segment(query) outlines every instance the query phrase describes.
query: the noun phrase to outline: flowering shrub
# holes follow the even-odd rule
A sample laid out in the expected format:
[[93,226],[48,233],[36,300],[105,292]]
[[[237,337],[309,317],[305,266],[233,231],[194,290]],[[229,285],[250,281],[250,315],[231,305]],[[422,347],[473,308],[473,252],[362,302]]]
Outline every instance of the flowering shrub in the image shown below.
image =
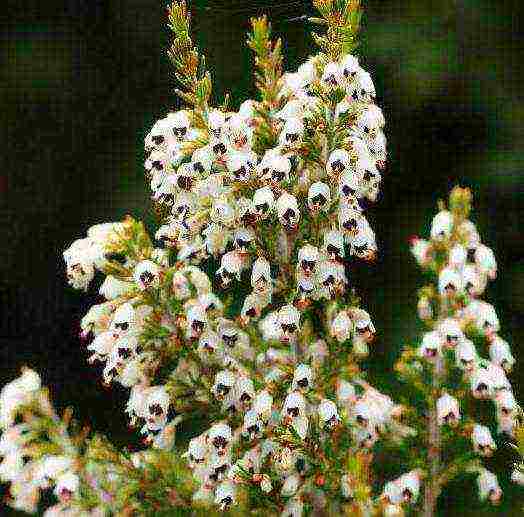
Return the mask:
[[[248,43],[253,52],[258,100],[245,100],[237,111],[230,110],[227,97],[220,107],[211,108],[212,78],[190,38],[189,16],[184,2],[174,2],[169,11],[169,25],[175,37],[169,53],[186,107],[157,121],[146,138],[146,172],[159,225],[152,237],[142,223],[131,218],[94,226],[63,253],[70,285],[87,291],[98,272],[106,276],[98,290],[106,301],[91,308],[80,323],[93,362],[103,362],[103,380],[130,389],[126,410],[131,425],[139,426],[148,447],[138,454],[118,450],[105,439],[77,426],[68,412],[58,417],[37,374],[27,369],[1,392],[0,478],[11,483],[11,506],[35,513],[41,491],[52,488],[58,501],[45,515],[174,515],[195,511],[298,516],[309,514],[402,515],[411,504],[432,516],[441,487],[460,472],[477,473],[480,497],[496,503],[502,495],[495,476],[481,466],[480,457],[492,455],[497,446],[488,427],[473,420],[465,408],[475,399],[493,401],[499,431],[513,438],[521,413],[506,375],[515,363],[507,343],[499,335],[499,323],[493,307],[480,299],[487,281],[496,277],[496,261],[469,218],[470,192],[457,188],[433,221],[430,240],[415,239],[411,248],[419,264],[436,275],[435,284],[421,289],[418,314],[430,327],[418,346],[405,349],[396,368],[415,396],[399,403],[375,388],[360,365],[374,339],[376,329],[351,284],[351,261],[373,262],[378,248],[365,212],[377,199],[387,158],[383,113],[375,104],[374,84],[353,53],[361,14],[357,0],[315,0],[320,16],[310,21],[327,30],[312,35],[320,50],[293,72],[283,73],[281,40],[273,41],[266,17],[252,19]],[[392,448],[417,440],[407,463],[411,467],[377,493],[375,479],[381,481],[380,466],[373,463],[373,451],[378,440]],[[176,426],[195,417],[205,421],[205,430],[185,444],[176,442]],[[517,467],[513,479],[522,481]],[[490,359],[480,358],[485,348]]]

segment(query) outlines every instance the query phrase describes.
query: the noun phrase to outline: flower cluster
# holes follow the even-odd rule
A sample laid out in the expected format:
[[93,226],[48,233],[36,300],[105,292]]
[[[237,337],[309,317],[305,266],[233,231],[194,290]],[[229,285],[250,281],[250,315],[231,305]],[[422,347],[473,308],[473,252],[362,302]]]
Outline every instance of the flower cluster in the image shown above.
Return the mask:
[[[104,382],[118,382],[131,390],[126,410],[133,425],[140,424],[148,442],[161,449],[172,448],[175,425],[189,415],[205,412],[212,426],[190,443],[186,458],[200,485],[194,500],[215,503],[224,508],[236,502],[238,488],[267,494],[262,507],[272,501],[286,514],[300,515],[305,504],[325,508],[330,492],[342,501],[368,505],[366,474],[342,465],[348,448],[370,450],[380,435],[403,428],[396,420],[401,411],[390,398],[365,383],[358,369],[358,359],[365,357],[376,332],[370,316],[349,291],[349,258],[372,261],[377,251],[375,235],[363,211],[377,199],[386,160],[383,112],[374,104],[375,89],[370,76],[343,46],[307,59],[294,73],[281,73],[280,43],[271,43],[266,19],[253,19],[249,43],[260,71],[260,100],[246,100],[236,112],[209,107],[196,89],[185,94],[194,107],[174,112],[156,122],[145,141],[147,156],[145,165],[160,226],[155,234],[156,248],[142,226],[130,218],[121,223],[93,227],[64,253],[72,286],[86,289],[96,269],[108,275],[99,292],[108,300],[92,308],[81,322],[84,336],[90,338],[91,361],[102,361]],[[173,28],[185,26],[184,4],[175,4],[169,16]],[[324,442],[329,434],[336,445],[328,453]],[[319,465],[314,458],[320,454],[326,457]],[[173,56],[175,67],[185,58]],[[321,303],[330,303],[330,311],[323,311]],[[182,29],[173,46],[184,37]],[[340,370],[337,361],[348,364]]]
[[[197,265],[211,257],[220,265],[215,271],[218,287],[226,289],[238,284],[245,272],[250,275],[252,291],[243,298],[242,317],[257,318],[271,303],[275,292],[294,290],[295,296],[303,300],[331,299],[346,288],[348,280],[344,266],[345,254],[371,261],[376,253],[375,235],[363,212],[368,204],[376,200],[386,160],[383,113],[374,103],[375,89],[368,73],[362,69],[354,55],[343,55],[336,62],[319,53],[300,66],[297,72],[282,74],[278,95],[267,116],[274,140],[261,150],[261,127],[268,123],[262,115],[263,101],[246,100],[235,113],[212,109],[198,114],[185,110],[170,114],[156,123],[146,138],[146,149],[149,153],[145,165],[150,179],[153,198],[163,216],[156,238],[167,248],[176,250],[178,261]],[[296,263],[295,279],[285,270],[274,280],[274,267],[286,262]]]
[[[41,490],[53,488],[59,502],[45,515],[154,515],[190,507],[210,512],[263,513],[293,517],[311,514],[403,515],[403,504],[417,504],[424,483],[426,515],[431,515],[442,484],[460,471],[477,472],[480,496],[497,502],[501,494],[496,477],[480,465],[479,457],[491,455],[497,447],[488,426],[463,417],[465,396],[494,402],[499,432],[514,437],[521,415],[507,376],[515,363],[492,306],[480,299],[488,280],[496,277],[496,263],[492,251],[482,244],[469,214],[469,193],[458,188],[452,193],[449,210],[444,209],[434,218],[430,240],[415,239],[411,248],[419,263],[436,275],[436,285],[422,288],[417,309],[429,328],[420,345],[403,353],[397,369],[423,395],[430,420],[373,387],[360,366],[377,334],[372,318],[355,294],[352,261],[373,261],[378,251],[375,236],[365,212],[377,200],[387,159],[383,112],[376,106],[374,83],[353,52],[360,18],[359,0],[313,0],[321,17],[310,20],[328,31],[313,36],[321,51],[290,72],[282,73],[281,40],[273,41],[266,17],[254,19],[247,43],[254,53],[258,99],[244,101],[237,111],[210,105],[212,82],[204,61],[190,39],[189,14],[184,1],[175,1],[169,10],[169,25],[175,36],[169,53],[186,107],[157,121],[145,139],[147,175],[158,225],[152,239],[143,224],[128,216],[121,222],[95,225],[63,253],[70,286],[86,291],[96,277],[106,275],[97,292],[105,299],[91,308],[80,322],[90,362],[100,363],[103,384],[118,383],[130,391],[125,410],[132,426],[139,426],[147,448],[137,453],[119,452],[106,441],[85,431],[71,434],[70,415],[56,416],[35,372],[26,371],[0,393],[0,457],[0,478],[11,483],[12,506],[35,512]],[[386,484],[382,496],[372,497],[372,464],[377,442],[391,447],[416,439],[412,469]],[[200,427],[187,444],[175,441],[177,427],[198,419]],[[443,461],[442,449],[467,436],[468,452],[456,447]],[[489,359],[480,356],[486,346]]]
[[[51,491],[57,502],[45,510],[44,517],[104,517],[108,515],[130,515],[136,512],[143,514],[146,510],[159,511],[176,507],[187,507],[194,487],[182,460],[175,455],[166,453],[156,448],[133,453],[117,451],[106,439],[98,435],[92,435],[87,428],[80,428],[72,419],[72,412],[68,408],[60,418],[52,405],[46,388],[42,387],[39,375],[28,368],[24,368],[19,378],[4,386],[0,394],[0,407],[6,408],[1,425],[2,434],[0,438],[0,481],[10,484],[9,496],[6,500],[12,508],[29,513],[41,513],[43,502]],[[148,507],[144,507],[144,489],[148,494]]]
[[[52,488],[60,503],[46,511],[46,517],[57,515],[81,515],[77,513],[61,513],[80,485],[74,460],[75,452],[69,440],[58,432],[48,436],[49,442],[48,448],[52,450],[51,443],[64,454],[47,454],[40,452],[39,448],[43,449],[38,439],[38,434],[44,431],[43,422],[38,423],[34,421],[34,417],[18,423],[19,413],[38,413],[51,418],[55,418],[45,393],[41,388],[41,382],[38,374],[29,369],[24,369],[20,377],[4,386],[0,394],[0,407],[2,412],[1,425],[3,433],[0,439],[0,481],[10,483],[10,503],[13,508],[31,513],[36,512],[41,490]],[[88,514],[94,516],[103,516],[95,511]]]
[[[436,464],[436,471],[431,474],[427,484],[438,483],[433,488],[439,493],[441,487],[447,480],[442,473],[451,472],[455,475],[460,471],[478,472],[479,497],[497,503],[502,495],[496,476],[482,467],[477,458],[491,456],[497,447],[489,426],[471,419],[467,412],[475,401],[490,401],[493,405],[497,423],[497,433],[514,439],[516,430],[522,419],[523,413],[515,398],[508,376],[515,362],[508,344],[500,335],[499,319],[493,306],[481,299],[488,281],[496,278],[497,266],[493,251],[482,243],[476,226],[468,217],[471,205],[471,192],[457,187],[450,193],[449,208],[442,206],[432,222],[430,239],[413,238],[410,248],[419,265],[435,274],[435,285],[421,288],[418,306],[419,317],[429,327],[417,348],[405,351],[397,367],[401,375],[429,397],[430,427],[427,437],[428,459]],[[451,447],[456,447],[455,454],[446,455],[446,465],[441,455]],[[470,450],[459,441],[467,436],[471,444]]]

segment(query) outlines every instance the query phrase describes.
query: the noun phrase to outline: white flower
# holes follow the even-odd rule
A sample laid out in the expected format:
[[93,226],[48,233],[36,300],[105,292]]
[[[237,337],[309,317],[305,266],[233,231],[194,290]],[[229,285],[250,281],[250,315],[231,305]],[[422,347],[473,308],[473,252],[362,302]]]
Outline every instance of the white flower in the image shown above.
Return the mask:
[[86,291],[94,276],[94,267],[92,262],[86,257],[81,256],[71,257],[71,258],[67,265],[66,273],[68,278],[69,283],[73,288]]
[[225,455],[228,447],[232,440],[232,433],[231,429],[228,424],[221,423],[217,423],[210,428],[208,432],[208,442],[212,445],[219,456]]
[[248,182],[254,170],[254,166],[256,162],[256,156],[252,153],[231,151],[227,156],[226,161],[226,165],[230,173],[231,179],[235,181]]
[[220,277],[221,281],[223,287],[227,287],[234,280],[240,281],[240,274],[243,268],[243,261],[241,255],[236,251],[231,251],[222,256],[220,268],[217,270],[216,275]]
[[212,390],[216,397],[221,400],[230,393],[234,386],[236,381],[236,375],[231,371],[227,370],[223,370],[216,373],[214,384]]
[[351,234],[354,236],[358,233],[360,223],[364,216],[358,211],[346,205],[340,205],[338,211],[338,219],[340,230],[343,232]]
[[335,149],[330,155],[326,167],[328,174],[336,176],[342,175],[344,173],[349,169],[351,161],[351,157],[348,151],[344,149]]
[[198,173],[202,174],[206,174],[210,172],[212,167],[213,159],[213,154],[211,149],[207,145],[194,151],[191,159],[191,163],[194,170]]
[[344,269],[344,265],[341,263],[333,261],[323,261],[318,264],[316,274],[316,280],[319,287],[319,294],[323,297],[331,299],[336,292],[340,292],[344,287],[347,282]]
[[437,400],[437,416],[439,424],[440,425],[448,424],[447,425],[455,426],[458,422],[461,416],[460,411],[459,404],[457,400],[453,397],[446,393]]
[[[285,156],[278,154],[271,154],[264,158],[260,166],[262,169],[263,177],[275,184],[285,181],[289,181],[290,178],[291,164],[290,160]],[[289,130],[289,127],[287,121],[286,123]]]
[[427,265],[430,259],[429,251],[432,244],[427,240],[416,237],[410,240],[410,249],[416,260],[419,265],[423,266]]
[[131,331],[135,322],[135,312],[133,306],[129,303],[124,303],[114,312],[110,327],[111,331],[119,336],[126,334],[130,329]]
[[273,401],[273,397],[265,389],[257,394],[254,400],[253,405],[253,409],[263,420],[268,420],[271,414],[272,407]]
[[215,138],[220,138],[222,130],[222,128],[225,124],[225,112],[215,109],[214,109],[209,112],[208,117],[208,125],[211,132]]
[[301,477],[297,474],[292,474],[285,479],[282,486],[281,491],[281,496],[288,497],[294,495],[298,489],[301,484]]
[[492,280],[496,278],[497,270],[497,265],[495,257],[493,251],[485,245],[479,244],[475,250],[475,262],[480,271],[488,276]]
[[449,256],[448,260],[449,266],[458,270],[462,269],[466,263],[467,259],[467,251],[465,247],[459,244],[455,244],[449,251]]
[[208,449],[204,434],[203,434],[190,440],[187,452],[184,454],[188,457],[191,468],[194,468],[195,465],[204,463],[208,454]]
[[313,372],[310,366],[305,364],[300,364],[295,368],[291,390],[309,389],[312,387],[313,377]]
[[262,187],[255,191],[253,199],[253,203],[256,213],[258,217],[263,218],[267,217],[273,208],[275,203],[275,199],[272,190],[268,187]]
[[357,119],[357,127],[360,132],[365,135],[366,138],[370,136],[372,137],[376,134],[378,130],[384,128],[385,120],[382,111],[377,105],[368,105],[360,114]]
[[452,318],[447,318],[438,323],[437,329],[440,334],[445,341],[446,346],[450,348],[455,348],[460,341],[464,339],[464,335],[462,331],[459,323],[456,319]]
[[491,304],[480,300],[473,300],[465,307],[464,314],[466,318],[473,321],[478,331],[484,334],[488,339],[493,338],[496,333],[500,330],[500,325],[498,317],[494,308]]
[[487,399],[491,397],[494,389],[493,380],[490,371],[486,368],[481,368],[476,369],[471,375],[470,379],[470,383],[471,389],[475,398],[482,399]]
[[304,132],[304,124],[300,118],[296,117],[290,117],[284,122],[284,126],[278,138],[278,143],[281,145],[291,145],[298,144],[302,140],[302,136]]
[[489,501],[493,503],[497,503],[501,499],[502,495],[502,491],[500,488],[496,475],[489,471],[485,469],[482,470],[477,479],[480,500],[484,500],[489,499]]
[[471,264],[466,264],[463,269],[462,272],[463,283],[465,291],[472,297],[477,297],[481,295],[484,291],[487,283],[487,277],[479,271],[475,265]]
[[260,257],[254,262],[251,275],[251,285],[255,291],[261,293],[266,291],[270,287],[272,282],[271,275],[270,263],[265,258]]
[[170,404],[170,398],[165,386],[155,386],[148,388],[145,394],[144,407],[143,417],[157,423],[165,421]]
[[145,290],[151,287],[155,287],[158,285],[160,269],[157,264],[149,260],[145,260],[138,263],[135,268],[133,275],[135,281],[138,286],[141,290]]
[[279,323],[278,312],[274,311],[276,312],[271,312],[264,318],[260,321],[259,325],[259,329],[262,335],[263,340],[267,342],[267,341],[276,340],[280,339],[282,335],[282,331]]
[[334,88],[342,85],[343,79],[343,71],[338,63],[333,62],[326,64],[321,78],[321,82],[326,86],[330,88]]
[[394,482],[398,484],[401,493],[403,502],[412,504],[417,501],[420,489],[420,471],[414,470],[400,476],[396,481]]
[[290,118],[302,118],[304,114],[305,108],[304,101],[300,99],[291,99],[276,113],[276,117],[282,121],[286,122],[285,121]]
[[322,399],[318,407],[318,413],[321,421],[323,425],[331,427],[337,424],[339,420],[338,410],[336,405],[333,401],[326,399]]
[[276,207],[279,220],[282,225],[285,228],[289,230],[293,230],[297,227],[300,216],[300,212],[297,200],[294,196],[284,192],[278,199],[276,203]]
[[442,338],[440,333],[436,331],[432,331],[424,334],[423,340],[419,348],[419,355],[427,359],[434,359],[440,354],[442,345]]
[[208,323],[207,315],[204,307],[199,304],[195,304],[188,308],[187,313],[187,335],[192,338],[195,339],[199,338],[206,328]]
[[68,471],[58,477],[56,481],[56,485],[54,491],[55,494],[59,499],[67,501],[78,489],[80,484],[80,480],[76,474],[70,471]]
[[472,341],[467,339],[462,339],[458,344],[455,351],[455,354],[457,366],[466,370],[472,370],[475,366],[478,360],[478,356],[474,345]]
[[518,407],[517,403],[514,396],[512,392],[508,390],[502,390],[498,392],[495,398],[495,403],[498,411],[504,416],[512,416]]
[[331,260],[341,260],[344,256],[344,237],[342,233],[338,231],[333,230],[324,234],[323,240],[324,244],[324,250],[328,255]]
[[316,182],[310,185],[308,193],[308,206],[310,210],[314,211],[319,210],[328,211],[331,201],[331,194],[329,186],[325,183],[321,182]]
[[278,321],[282,335],[280,340],[289,341],[294,338],[299,328],[300,320],[300,314],[298,310],[292,305],[285,305],[279,310],[278,315]]
[[376,96],[375,87],[371,78],[370,74],[362,69],[357,72],[356,80],[358,100],[364,102],[373,102]]
[[234,504],[236,491],[234,483],[230,481],[224,481],[216,488],[215,493],[215,504],[219,505],[221,511],[225,511],[230,508],[231,505]]
[[494,450],[496,449],[496,445],[492,437],[490,430],[485,426],[479,424],[475,424],[472,433],[472,440],[475,452],[479,453],[483,456],[491,456]]
[[287,395],[286,399],[285,399],[282,411],[282,416],[283,418],[287,417],[296,418],[300,416],[304,416],[306,406],[306,402],[302,394],[297,391],[293,391]]
[[317,262],[319,259],[319,250],[314,246],[307,244],[298,250],[298,264],[303,272],[306,276],[310,276],[314,272]]
[[190,126],[190,120],[188,114],[185,110],[181,110],[170,114],[166,117],[166,123],[171,130],[176,139],[181,140],[185,140]]
[[250,410],[245,413],[243,422],[242,433],[246,436],[251,440],[261,436],[261,433],[264,428],[264,423],[260,416],[255,410]]
[[236,396],[242,405],[243,404],[245,406],[250,404],[255,396],[255,391],[253,382],[249,377],[242,376],[237,379],[235,387],[235,392]]
[[351,336],[353,328],[353,322],[349,315],[347,311],[340,311],[337,315],[333,320],[331,324],[331,335],[336,338],[338,342],[343,342],[349,339]]
[[434,216],[431,227],[431,238],[436,240],[445,238],[450,236],[453,224],[453,218],[451,212],[446,210],[442,210]]
[[145,142],[146,147],[146,151],[149,150],[156,148],[154,147],[164,146],[166,142],[166,138],[168,137],[169,129],[167,122],[167,119],[164,118],[156,122],[150,132],[147,136]]
[[217,198],[213,202],[211,213],[211,219],[213,222],[221,224],[226,226],[230,226],[234,225],[235,221],[235,209],[233,205],[224,197]]
[[351,171],[343,173],[339,179],[338,185],[338,189],[342,204],[349,209],[360,211],[362,210],[358,201],[358,200],[362,198],[364,194],[363,188],[361,188],[361,181],[359,176],[355,172]]
[[29,404],[38,390],[42,387],[39,375],[34,371],[28,368],[24,368],[20,377],[17,378],[4,386],[0,393],[0,428],[5,429],[13,423],[17,411],[21,406]]
[[492,362],[501,367],[507,372],[510,372],[512,368],[515,363],[515,359],[511,353],[510,345],[504,340],[498,336],[494,336],[494,337],[490,344],[489,349],[489,355]]
[[376,330],[372,322],[369,314],[365,310],[361,309],[352,309],[352,315],[355,326],[356,340],[361,340],[366,342],[370,342],[373,340]]
[[463,287],[462,282],[462,278],[460,274],[455,270],[447,267],[442,269],[439,275],[439,291],[441,295],[449,296],[453,296],[461,292]]
[[343,57],[343,58],[340,64],[340,68],[344,77],[348,80],[353,80],[361,68],[360,68],[358,60],[355,56],[348,54]]

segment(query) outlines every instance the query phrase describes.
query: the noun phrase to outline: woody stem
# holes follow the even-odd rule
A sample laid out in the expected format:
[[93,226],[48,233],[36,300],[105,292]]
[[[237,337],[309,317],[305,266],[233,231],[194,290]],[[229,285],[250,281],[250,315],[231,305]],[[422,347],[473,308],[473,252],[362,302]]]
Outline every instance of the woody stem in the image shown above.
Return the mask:
[[436,361],[432,376],[431,407],[429,416],[428,437],[428,444],[427,442],[428,454],[427,460],[428,465],[427,476],[425,485],[424,506],[423,513],[424,517],[433,517],[435,514],[437,501],[440,491],[440,483],[439,479],[440,473],[441,447],[441,438],[440,427],[438,421],[436,402],[439,396],[442,373],[443,373],[443,359],[440,355]]

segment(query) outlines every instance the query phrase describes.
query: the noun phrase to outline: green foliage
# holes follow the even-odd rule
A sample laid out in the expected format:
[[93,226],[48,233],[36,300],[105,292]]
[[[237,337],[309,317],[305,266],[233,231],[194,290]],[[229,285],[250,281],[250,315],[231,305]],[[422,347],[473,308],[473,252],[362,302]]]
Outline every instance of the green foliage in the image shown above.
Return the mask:
[[353,52],[358,47],[357,35],[360,25],[362,14],[360,7],[360,0],[314,0],[314,5],[319,12],[322,18],[310,18],[310,22],[314,24],[327,27],[324,35],[313,33],[313,38],[315,42],[320,48],[330,59],[334,61],[338,59],[343,55]]
[[204,57],[199,54],[198,50],[193,44],[190,34],[190,15],[185,0],[174,1],[168,10],[169,27],[174,36],[168,55],[173,65],[175,77],[183,89],[175,89],[176,93],[185,101],[196,110],[205,111],[212,92],[212,84],[211,75],[206,69]]

